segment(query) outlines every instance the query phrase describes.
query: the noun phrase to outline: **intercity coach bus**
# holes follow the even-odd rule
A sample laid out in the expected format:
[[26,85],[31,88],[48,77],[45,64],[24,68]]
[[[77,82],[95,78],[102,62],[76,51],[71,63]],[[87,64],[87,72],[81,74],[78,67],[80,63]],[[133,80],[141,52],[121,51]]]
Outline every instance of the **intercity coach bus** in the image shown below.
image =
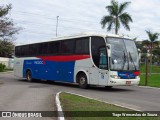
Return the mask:
[[51,41],[22,45],[15,47],[14,72],[15,76],[27,78],[28,81],[31,81],[35,79],[55,81],[73,83],[78,83],[80,88],[86,88],[90,85],[98,85],[108,87],[119,85],[138,85],[140,80],[139,58],[137,49],[134,41],[130,39],[116,35],[99,34],[91,33],[82,34],[73,36],[63,37]]

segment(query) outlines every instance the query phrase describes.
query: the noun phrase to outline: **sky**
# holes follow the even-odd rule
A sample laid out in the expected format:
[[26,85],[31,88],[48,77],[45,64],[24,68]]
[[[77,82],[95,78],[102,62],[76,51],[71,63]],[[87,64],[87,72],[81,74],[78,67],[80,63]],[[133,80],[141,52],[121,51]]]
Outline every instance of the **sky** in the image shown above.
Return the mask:
[[[0,0],[0,5],[5,5],[11,3],[13,7],[9,15],[10,18],[12,18],[17,27],[21,27],[22,29],[16,37],[17,38],[15,42],[16,45],[36,42],[47,41],[52,39],[56,37],[56,29],[57,17],[58,15],[58,22],[57,37],[66,36],[87,32],[106,33],[114,33],[114,28],[109,32],[105,29],[102,29],[102,26],[100,24],[101,18],[105,15],[109,15],[105,7],[110,4],[110,0]],[[137,37],[137,40],[144,40],[148,39],[147,35],[145,30],[150,30],[154,32],[160,32],[160,22],[159,24],[160,16],[160,0],[130,0],[131,4],[130,4],[126,10],[131,16],[133,20],[133,23],[130,23],[130,31],[128,31],[121,26],[119,33],[121,35],[127,35],[131,38]],[[119,3],[129,1],[129,0],[117,0]]]

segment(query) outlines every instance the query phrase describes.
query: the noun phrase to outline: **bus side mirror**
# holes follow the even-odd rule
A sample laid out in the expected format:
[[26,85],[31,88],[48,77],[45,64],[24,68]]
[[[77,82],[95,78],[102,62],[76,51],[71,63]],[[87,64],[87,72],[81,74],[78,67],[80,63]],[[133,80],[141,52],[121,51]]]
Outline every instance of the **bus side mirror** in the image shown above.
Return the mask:
[[141,51],[142,50],[138,49],[138,54],[140,60],[141,58]]
[[107,46],[107,49],[111,49],[111,45],[109,44],[105,45]]
[[111,55],[111,45],[109,44],[107,44],[106,48],[107,46],[108,56],[109,58]]

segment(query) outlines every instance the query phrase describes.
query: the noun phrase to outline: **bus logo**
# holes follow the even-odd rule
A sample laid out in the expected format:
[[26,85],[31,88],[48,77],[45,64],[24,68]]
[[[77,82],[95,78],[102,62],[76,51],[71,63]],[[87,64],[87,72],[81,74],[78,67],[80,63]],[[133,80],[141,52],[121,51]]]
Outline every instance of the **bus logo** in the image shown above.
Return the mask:
[[2,112],[2,117],[11,117],[11,112]]
[[44,64],[44,62],[42,61],[35,61],[34,64]]

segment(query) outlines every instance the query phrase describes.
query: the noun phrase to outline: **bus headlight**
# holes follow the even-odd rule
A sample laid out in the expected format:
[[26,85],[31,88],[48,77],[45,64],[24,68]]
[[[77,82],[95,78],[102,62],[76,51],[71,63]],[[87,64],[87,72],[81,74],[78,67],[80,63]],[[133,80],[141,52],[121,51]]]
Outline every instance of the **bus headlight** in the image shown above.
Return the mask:
[[116,79],[120,79],[120,77],[116,75],[111,75],[109,76]]

